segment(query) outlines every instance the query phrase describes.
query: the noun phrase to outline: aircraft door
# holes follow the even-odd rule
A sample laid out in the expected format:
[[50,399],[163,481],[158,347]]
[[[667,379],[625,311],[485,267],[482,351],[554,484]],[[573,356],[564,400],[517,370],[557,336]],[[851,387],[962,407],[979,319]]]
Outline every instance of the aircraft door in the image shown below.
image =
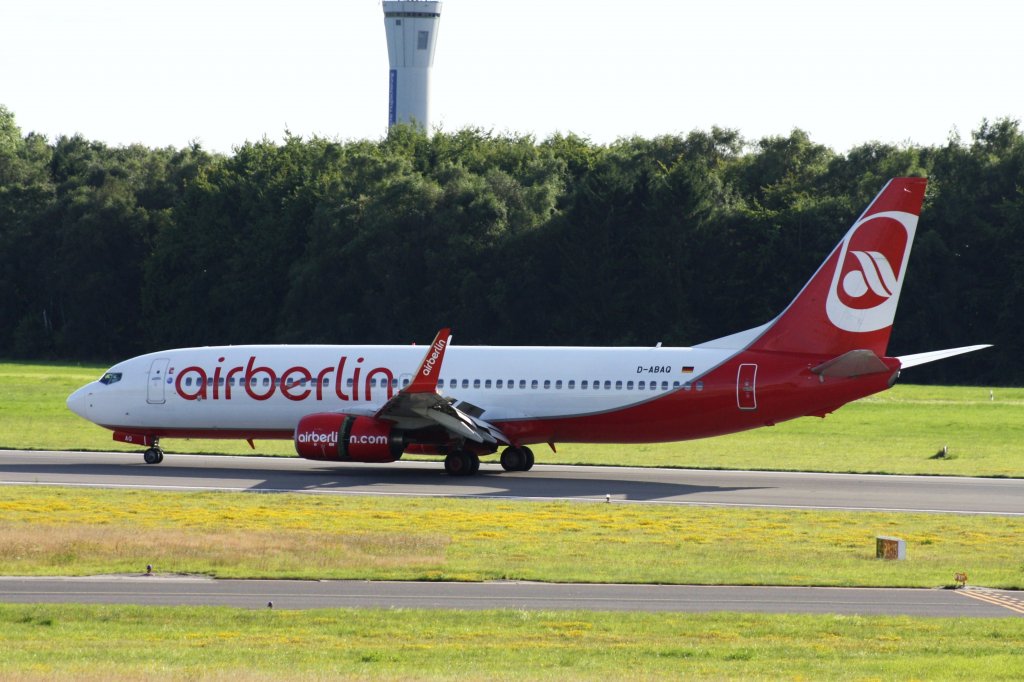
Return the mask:
[[155,359],[152,363],[150,369],[147,390],[147,402],[151,404],[161,404],[165,403],[165,389],[167,369],[169,364],[169,359]]
[[737,380],[737,404],[739,409],[750,411],[757,409],[756,392],[756,384],[757,364],[741,364],[738,371]]

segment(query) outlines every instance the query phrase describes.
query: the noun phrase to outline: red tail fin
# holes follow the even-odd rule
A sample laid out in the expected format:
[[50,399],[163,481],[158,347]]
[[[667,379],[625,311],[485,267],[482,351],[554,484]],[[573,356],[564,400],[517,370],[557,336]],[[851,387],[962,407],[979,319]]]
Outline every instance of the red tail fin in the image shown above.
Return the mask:
[[855,349],[868,349],[881,357],[885,354],[927,183],[925,178],[895,178],[885,186],[790,305],[751,346],[751,350],[816,353],[826,355],[838,355]]

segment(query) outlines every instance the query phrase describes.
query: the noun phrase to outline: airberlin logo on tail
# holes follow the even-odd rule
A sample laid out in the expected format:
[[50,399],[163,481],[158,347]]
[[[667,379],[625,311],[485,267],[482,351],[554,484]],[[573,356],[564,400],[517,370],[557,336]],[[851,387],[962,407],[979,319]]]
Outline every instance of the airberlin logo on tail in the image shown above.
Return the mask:
[[[881,300],[888,299],[896,292],[898,281],[889,261],[880,251],[849,251],[855,260],[858,267],[851,269],[843,276],[841,293],[851,301],[851,307],[874,307],[878,302],[871,303],[869,293]],[[867,305],[858,305],[867,301]]]
[[831,322],[838,328],[852,332],[869,332],[883,329],[892,325],[909,254],[918,219],[915,215],[895,210],[870,215],[853,226],[842,245],[837,265],[826,303],[826,311]]

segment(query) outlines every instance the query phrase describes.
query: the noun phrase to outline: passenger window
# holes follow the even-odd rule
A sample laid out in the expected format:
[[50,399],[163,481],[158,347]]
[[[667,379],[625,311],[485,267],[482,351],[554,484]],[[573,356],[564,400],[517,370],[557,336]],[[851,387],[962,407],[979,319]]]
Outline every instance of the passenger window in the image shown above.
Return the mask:
[[186,386],[191,386],[192,384],[192,379],[191,377],[187,377],[184,383],[185,383]]
[[704,385],[702,381],[697,381],[696,384],[696,389],[697,391],[701,391],[704,389]]
[[668,390],[668,382],[666,381],[662,381],[662,390]]
[[615,386],[616,390],[621,390],[623,382],[621,380],[617,380]]
[[221,376],[218,380],[218,385],[220,386],[224,386],[225,382],[225,379],[222,377]]
[[478,389],[479,389],[481,385],[481,381],[478,379],[474,379],[473,384],[473,388]]
[[503,380],[496,380],[496,388],[499,389],[503,388]]
[[627,390],[633,390],[634,386],[634,382],[632,381],[628,381],[626,386]]
[[569,380],[567,387],[570,391],[571,390],[575,389],[575,380]]
[[326,378],[325,377],[322,383],[322,384],[324,387],[328,387],[330,383],[330,380]]
[[469,386],[469,380],[467,379],[463,379],[462,382],[462,388],[466,390]]
[[492,380],[488,379],[489,380],[485,380],[484,388],[489,389],[492,387]]
[[550,389],[551,387],[551,381],[549,380],[545,380],[544,383],[544,389]]
[[525,389],[526,387],[526,380],[520,380],[519,384],[519,388],[521,389]]
[[673,387],[677,389],[680,387],[680,382],[678,381],[674,381],[673,383]]
[[269,377],[264,377],[262,383],[264,387],[269,387],[270,385],[270,381]]
[[610,390],[611,388],[611,381],[609,380],[605,380],[604,385],[605,390]]
[[683,385],[683,389],[688,392],[691,390],[692,386],[690,382],[685,382]]
[[406,378],[402,380],[402,386],[405,387],[409,385],[410,381],[410,379],[408,378]]
[[538,380],[534,379],[531,383],[531,388],[533,389],[537,389],[539,384]]
[[353,378],[348,378],[346,382],[347,387],[351,388],[353,385]]
[[644,383],[646,382],[642,380],[638,382],[638,390],[645,390],[646,384]]
[[584,390],[588,389],[589,385],[587,380],[582,380],[580,386],[580,388]]

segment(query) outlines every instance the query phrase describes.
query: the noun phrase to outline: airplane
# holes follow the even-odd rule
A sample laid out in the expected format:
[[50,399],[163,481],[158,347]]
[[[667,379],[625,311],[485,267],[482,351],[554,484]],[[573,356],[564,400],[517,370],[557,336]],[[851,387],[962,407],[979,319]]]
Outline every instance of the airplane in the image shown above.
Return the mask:
[[333,462],[391,463],[407,453],[443,456],[446,473],[459,477],[477,472],[481,457],[497,453],[505,471],[529,471],[535,462],[530,445],[577,442],[629,444],[697,439],[761,427],[804,416],[823,417],[848,403],[892,387],[903,369],[988,347],[984,344],[889,358],[886,351],[928,180],[910,177],[890,179],[783,313],[764,325],[690,347],[452,347],[450,328],[441,329],[426,350],[414,345],[250,345],[185,348],[146,354],[115,364],[97,380],[72,393],[66,403],[75,414],[113,431],[113,440],[145,447],[144,462],[154,464],[163,460],[160,438],[220,438],[292,440],[300,457]]

